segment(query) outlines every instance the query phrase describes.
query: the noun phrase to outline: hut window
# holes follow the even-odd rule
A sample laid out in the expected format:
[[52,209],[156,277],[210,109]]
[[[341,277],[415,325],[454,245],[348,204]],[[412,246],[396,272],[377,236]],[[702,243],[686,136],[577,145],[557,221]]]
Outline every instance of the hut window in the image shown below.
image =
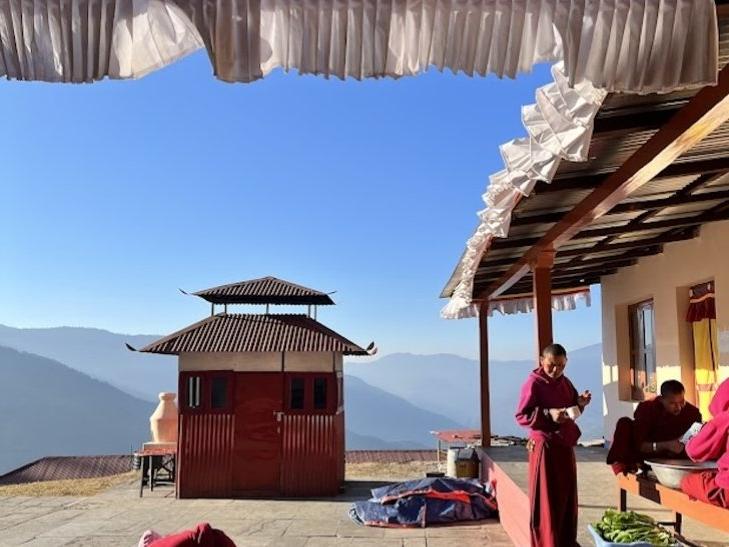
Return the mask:
[[654,333],[654,307],[652,299],[629,307],[630,319],[631,349],[631,379],[633,399],[642,400],[646,393],[655,393],[657,387]]
[[290,398],[290,408],[294,410],[304,410],[305,388],[305,379],[300,377],[291,379]]
[[314,379],[314,409],[327,409],[327,379],[320,377]]
[[200,388],[201,384],[201,380],[200,376],[189,376],[187,384],[187,406],[190,408],[197,408],[200,406],[201,392]]
[[211,407],[214,409],[221,409],[227,407],[227,391],[228,385],[227,378],[218,376],[212,379],[211,390]]

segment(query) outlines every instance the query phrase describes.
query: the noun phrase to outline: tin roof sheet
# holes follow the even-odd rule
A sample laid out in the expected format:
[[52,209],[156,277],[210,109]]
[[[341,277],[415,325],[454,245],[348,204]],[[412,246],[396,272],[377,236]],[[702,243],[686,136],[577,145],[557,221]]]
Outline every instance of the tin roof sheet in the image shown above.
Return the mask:
[[310,317],[302,314],[216,314],[150,344],[138,351],[165,354],[177,354],[191,352],[336,352],[351,355],[367,355],[366,350]]
[[296,284],[270,276],[261,278],[232,283],[198,291],[193,294],[215,304],[277,304],[300,305],[333,305],[334,303],[328,294]]

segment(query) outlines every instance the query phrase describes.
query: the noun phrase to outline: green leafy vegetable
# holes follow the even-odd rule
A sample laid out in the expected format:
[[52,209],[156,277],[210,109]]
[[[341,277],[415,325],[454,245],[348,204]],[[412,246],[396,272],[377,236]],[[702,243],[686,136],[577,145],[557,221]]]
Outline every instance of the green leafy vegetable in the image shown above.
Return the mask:
[[670,547],[676,544],[670,532],[656,523],[652,518],[631,511],[624,512],[608,509],[604,514],[601,520],[594,526],[603,539],[611,542],[618,543],[646,542],[657,547]]

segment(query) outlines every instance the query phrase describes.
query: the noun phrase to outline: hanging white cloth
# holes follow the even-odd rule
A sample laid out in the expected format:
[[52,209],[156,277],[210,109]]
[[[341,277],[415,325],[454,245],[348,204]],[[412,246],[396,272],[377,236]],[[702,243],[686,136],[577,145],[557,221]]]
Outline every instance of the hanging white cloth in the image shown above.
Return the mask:
[[[466,249],[446,290],[451,298],[441,312],[443,318],[454,319],[477,316],[478,307],[472,303],[474,278],[482,257],[495,237],[507,238],[513,209],[521,198],[529,195],[538,180],[550,182],[561,160],[586,161],[593,128],[593,121],[607,93],[585,81],[571,88],[560,63],[552,67],[553,82],[536,90],[536,104],[522,108],[522,118],[528,137],[513,140],[501,146],[501,152],[506,168],[491,176],[487,191],[483,197],[487,207],[478,214],[481,221],[475,232],[466,244]],[[523,310],[518,306],[514,308],[502,308],[503,313],[517,313]],[[556,309],[573,309],[569,306],[562,307]]]
[[584,161],[591,136],[593,119],[607,92],[652,93],[716,84],[719,40],[714,0],[0,0],[0,75],[12,79],[58,82],[90,82],[105,78],[138,78],[203,47],[207,49],[217,78],[232,82],[251,82],[277,68],[338,78],[398,77],[420,73],[432,67],[470,75],[515,76],[542,61],[560,61],[553,71],[555,82],[538,90],[535,104],[524,108],[522,114],[527,136],[501,146],[505,169],[491,176],[480,221],[446,290],[453,295],[441,314],[448,318],[474,316],[473,279],[481,257],[494,237],[507,237],[512,209],[520,198],[529,194],[537,180],[550,181],[562,159]]
[[[521,296],[523,297],[505,298],[500,298],[489,301],[488,315],[491,316],[495,310],[504,315],[523,313],[527,313],[533,311],[534,305],[534,299],[530,296]],[[589,307],[591,304],[591,296],[589,287],[583,287],[568,292],[556,293],[552,294],[552,309],[556,311],[575,310],[580,301],[584,302],[585,306]]]
[[206,47],[216,75],[225,81],[248,82],[262,77],[275,68],[342,78],[393,77],[417,74],[432,67],[473,75],[514,76],[540,62],[564,60],[564,72],[571,85],[586,80],[605,90],[644,93],[715,83],[718,45],[714,1],[701,0],[0,0],[0,74],[13,79],[73,82],[88,82],[104,78],[134,78],[162,67],[201,47]]

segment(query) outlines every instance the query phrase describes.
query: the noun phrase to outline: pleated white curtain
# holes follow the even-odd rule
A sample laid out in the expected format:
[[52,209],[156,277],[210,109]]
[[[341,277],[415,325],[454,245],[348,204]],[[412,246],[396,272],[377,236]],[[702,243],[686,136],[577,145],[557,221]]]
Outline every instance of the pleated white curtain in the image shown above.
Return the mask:
[[717,51],[715,4],[710,0],[0,0],[0,74],[14,79],[74,82],[87,82],[105,78],[130,78],[142,76],[204,46],[220,79],[233,82],[251,82],[278,68],[328,76],[357,78],[413,75],[432,67],[466,73],[514,77],[541,61],[565,60],[564,72],[571,84],[587,79],[605,90],[647,93],[715,82]]
[[585,160],[594,118],[607,92],[652,93],[715,84],[717,75],[718,33],[714,0],[0,0],[0,75],[12,79],[58,82],[91,82],[103,78],[138,78],[203,47],[207,50],[217,77],[229,82],[251,82],[277,68],[338,78],[397,77],[416,74],[433,67],[458,73],[514,77],[541,61],[560,61],[553,70],[554,82],[538,90],[535,104],[523,108],[522,116],[527,136],[501,146],[505,169],[491,176],[478,226],[445,292],[452,296],[441,315],[450,318],[474,316],[473,279],[480,260],[494,237],[507,237],[512,208],[520,197],[529,194],[537,180],[550,181],[562,159]]

